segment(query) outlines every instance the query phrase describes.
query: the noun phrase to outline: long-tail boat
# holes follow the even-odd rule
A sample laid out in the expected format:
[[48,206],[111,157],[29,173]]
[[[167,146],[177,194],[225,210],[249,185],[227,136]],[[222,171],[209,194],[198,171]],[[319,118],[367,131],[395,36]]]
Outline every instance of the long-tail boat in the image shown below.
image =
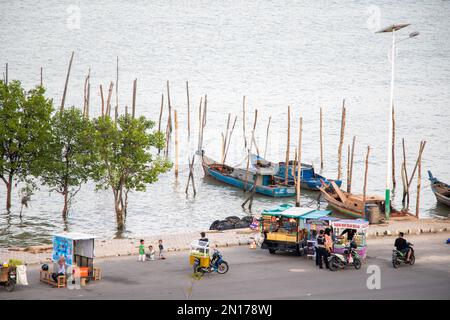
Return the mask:
[[[330,207],[331,207],[338,212],[344,214],[357,218],[365,218],[363,195],[361,194],[354,194],[345,192],[338,187],[334,181],[330,181],[330,184],[325,184],[319,188]],[[365,202],[366,206],[378,207],[379,213],[383,215],[385,214],[385,200],[383,197],[375,195],[366,195]],[[391,212],[390,216],[394,218],[399,217],[415,217],[407,211],[397,211],[391,204]]]
[[[300,178],[301,184],[301,188],[311,190],[318,191],[322,184],[322,180],[327,185],[332,179],[328,179],[321,175],[315,172],[313,165],[301,163],[301,174]],[[281,181],[285,181],[285,172],[286,166],[285,162],[281,162],[275,163],[268,161],[258,155],[252,154],[252,163],[254,167],[271,167],[275,172],[275,179]],[[293,161],[289,161],[288,166],[288,185],[295,185],[295,179],[298,172],[298,164]],[[335,182],[337,186],[341,187],[342,181],[340,180],[332,180]]]
[[241,189],[250,190],[253,188],[254,183],[256,183],[255,192],[268,196],[277,197],[287,197],[295,195],[295,186],[290,184],[284,184],[275,177],[275,171],[270,167],[249,166],[249,169],[245,168],[236,168],[216,161],[204,155],[202,151],[202,166],[206,175],[214,178],[217,180]]
[[450,185],[447,184],[440,181],[432,175],[431,171],[428,170],[429,179],[431,183],[431,188],[438,202],[447,206],[450,206]]

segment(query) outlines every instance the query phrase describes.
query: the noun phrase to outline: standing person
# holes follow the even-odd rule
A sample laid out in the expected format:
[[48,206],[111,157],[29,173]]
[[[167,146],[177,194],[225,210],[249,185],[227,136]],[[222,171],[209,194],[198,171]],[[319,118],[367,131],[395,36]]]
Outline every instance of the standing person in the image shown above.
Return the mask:
[[333,252],[333,243],[331,235],[331,230],[330,228],[326,228],[324,233],[325,243],[325,249],[324,256],[326,268],[329,269],[328,259],[330,255],[331,252]]
[[325,241],[324,230],[320,230],[317,239],[316,261],[316,265],[318,265],[320,269],[323,269],[323,263],[322,259],[325,258],[325,263],[325,264],[328,269],[328,261],[325,257],[326,255]]
[[201,234],[200,232],[201,238],[198,240],[203,242],[207,242],[209,241],[207,237],[206,239],[206,235],[205,232],[201,232]]
[[158,242],[159,252],[159,258],[161,259],[165,259],[164,254],[164,248],[161,238]]
[[142,238],[140,241],[139,250],[139,254],[138,261],[146,262],[145,261],[145,250],[144,241]]

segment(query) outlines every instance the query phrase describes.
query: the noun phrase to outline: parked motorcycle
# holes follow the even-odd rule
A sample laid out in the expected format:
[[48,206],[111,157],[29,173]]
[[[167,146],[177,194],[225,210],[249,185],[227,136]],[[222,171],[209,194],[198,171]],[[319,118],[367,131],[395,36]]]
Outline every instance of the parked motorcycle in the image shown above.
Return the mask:
[[14,290],[16,283],[16,267],[14,266],[7,266],[9,267],[0,266],[0,286],[4,286],[6,290],[6,291],[10,292]]
[[209,266],[207,267],[202,267],[200,262],[200,258],[195,258],[195,260],[193,264],[193,270],[195,274],[198,273],[202,274],[216,272],[220,274],[224,274],[228,271],[229,267],[227,262],[223,260],[222,255],[217,249],[213,249],[213,254],[210,260]]
[[409,262],[406,261],[407,256],[406,252],[405,254],[400,251],[396,250],[398,249],[393,249],[392,259],[392,263],[394,268],[398,268],[402,263],[407,264],[414,265],[415,261],[415,255],[413,247],[413,244],[408,242],[407,244],[411,253]]
[[355,246],[351,244],[350,247],[346,248],[343,254],[331,253],[329,259],[328,257],[329,263],[329,267],[331,271],[335,271],[338,269],[342,269],[348,266],[353,266],[357,269],[360,269],[362,265],[361,259],[358,253],[355,249]]

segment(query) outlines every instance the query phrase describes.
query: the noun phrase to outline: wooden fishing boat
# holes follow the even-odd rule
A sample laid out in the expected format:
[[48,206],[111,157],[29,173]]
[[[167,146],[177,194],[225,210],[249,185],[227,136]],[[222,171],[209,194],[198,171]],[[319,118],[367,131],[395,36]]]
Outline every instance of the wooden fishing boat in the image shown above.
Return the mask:
[[431,187],[434,194],[438,202],[444,205],[449,206],[450,206],[450,185],[447,184],[440,181],[432,175],[431,171],[428,170],[429,179],[431,183]]
[[[363,196],[362,194],[354,194],[343,191],[338,187],[334,181],[330,181],[330,184],[321,186],[320,190],[331,208],[340,213],[357,218],[365,218]],[[366,208],[370,207],[373,212],[376,212],[383,216],[385,215],[385,200],[383,197],[375,195],[366,195],[366,200],[365,202]],[[406,217],[414,217],[413,215],[405,211],[399,211],[391,206],[391,217],[395,218]]]
[[[301,174],[300,178],[301,184],[301,188],[316,191],[318,191],[322,184],[322,180],[325,184],[329,184],[330,181],[334,181],[339,188],[343,182],[340,180],[332,180],[325,177],[315,172],[313,165],[309,164],[301,163]],[[285,162],[274,163],[266,160],[258,155],[252,154],[252,160],[251,162],[254,168],[263,167],[271,167],[275,172],[275,179],[279,181],[285,181],[285,172],[286,166]],[[289,161],[288,166],[288,185],[295,185],[294,174],[296,179],[298,170],[298,164],[293,161]]]
[[295,195],[295,187],[290,185],[286,185],[278,182],[275,178],[273,169],[269,167],[265,168],[261,167],[254,168],[250,166],[248,172],[246,168],[237,168],[217,162],[210,158],[205,156],[203,151],[202,156],[202,166],[206,175],[213,177],[217,180],[241,189],[250,190],[253,188],[254,183],[256,183],[256,187],[255,192],[268,196],[275,197],[287,197]]

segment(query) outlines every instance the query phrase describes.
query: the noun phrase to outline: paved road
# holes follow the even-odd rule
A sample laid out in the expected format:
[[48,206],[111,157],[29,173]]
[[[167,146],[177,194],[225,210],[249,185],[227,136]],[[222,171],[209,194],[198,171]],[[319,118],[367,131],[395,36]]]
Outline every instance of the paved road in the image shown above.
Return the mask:
[[[38,282],[38,266],[30,267],[28,273],[29,287],[18,286],[14,292],[8,293],[0,287],[0,299],[195,299],[450,299],[450,245],[443,243],[450,237],[449,233],[412,236],[407,239],[414,243],[417,257],[416,266],[403,266],[397,270],[393,269],[390,260],[393,238],[370,240],[367,261],[359,271],[351,268],[334,272],[317,269],[312,261],[305,258],[282,254],[271,255],[264,249],[251,250],[247,246],[222,249],[224,259],[230,263],[230,270],[226,275],[210,274],[199,280],[194,280],[191,276],[187,253],[179,252],[168,255],[168,259],[143,263],[137,261],[137,257],[124,257],[109,259],[98,259],[96,263],[104,269],[104,276],[102,281],[92,283],[80,290],[57,289]],[[370,275],[366,273],[368,265],[378,265],[381,270],[381,290],[369,290],[365,284]]]

